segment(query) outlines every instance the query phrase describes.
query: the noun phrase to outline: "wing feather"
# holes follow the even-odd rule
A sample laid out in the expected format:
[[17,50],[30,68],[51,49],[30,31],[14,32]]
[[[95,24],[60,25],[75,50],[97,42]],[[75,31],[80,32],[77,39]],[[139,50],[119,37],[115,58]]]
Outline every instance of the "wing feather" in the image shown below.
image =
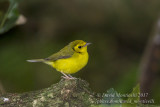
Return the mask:
[[66,46],[58,52],[52,55],[47,58],[45,58],[45,60],[50,61],[55,61],[60,59],[64,59],[72,57],[72,56],[74,53],[73,49],[72,48],[71,44],[70,44]]

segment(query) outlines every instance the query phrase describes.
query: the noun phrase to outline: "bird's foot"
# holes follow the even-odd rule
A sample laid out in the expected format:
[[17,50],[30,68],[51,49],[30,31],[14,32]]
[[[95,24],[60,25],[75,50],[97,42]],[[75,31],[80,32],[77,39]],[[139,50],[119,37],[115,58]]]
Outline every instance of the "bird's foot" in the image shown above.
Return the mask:
[[66,76],[61,76],[62,78],[70,80],[71,79],[75,79],[77,78]]
[[77,78],[73,77],[69,74],[68,75],[62,72],[61,73],[65,76],[61,76],[65,79],[75,79]]
[[72,77],[69,73],[68,76],[73,79],[78,79],[76,77]]

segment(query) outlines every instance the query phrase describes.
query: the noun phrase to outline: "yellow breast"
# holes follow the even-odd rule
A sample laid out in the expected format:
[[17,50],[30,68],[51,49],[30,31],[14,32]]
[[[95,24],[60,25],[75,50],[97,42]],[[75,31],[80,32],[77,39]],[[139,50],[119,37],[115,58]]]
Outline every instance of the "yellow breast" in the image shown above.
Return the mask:
[[88,60],[89,57],[87,52],[86,52],[82,54],[80,53],[74,53],[72,57],[65,59],[60,59],[52,63],[52,66],[58,71],[63,72],[67,74],[72,74],[77,72],[81,69],[87,64]]

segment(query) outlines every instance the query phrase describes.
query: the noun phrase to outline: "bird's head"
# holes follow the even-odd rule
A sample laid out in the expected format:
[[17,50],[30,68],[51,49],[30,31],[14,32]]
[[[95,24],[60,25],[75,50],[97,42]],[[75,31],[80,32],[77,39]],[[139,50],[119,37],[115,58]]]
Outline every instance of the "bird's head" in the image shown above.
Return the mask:
[[87,46],[91,44],[91,43],[84,42],[83,40],[76,40],[72,42],[71,43],[72,48],[75,52],[79,53],[83,53],[87,52]]

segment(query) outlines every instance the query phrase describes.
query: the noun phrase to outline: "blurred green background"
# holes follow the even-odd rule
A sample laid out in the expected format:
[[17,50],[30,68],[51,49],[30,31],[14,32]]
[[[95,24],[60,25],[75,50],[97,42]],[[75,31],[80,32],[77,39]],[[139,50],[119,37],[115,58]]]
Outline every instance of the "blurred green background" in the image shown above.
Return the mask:
[[[42,63],[30,63],[26,62],[27,59],[40,58],[45,58],[58,51],[70,42],[76,40],[82,40],[93,43],[88,49],[90,56],[89,62],[87,66],[73,76],[84,79],[84,80],[88,81],[92,90],[98,92],[104,92],[110,88],[115,88],[119,92],[125,93],[130,92],[135,85],[139,82],[140,72],[139,68],[142,56],[153,27],[160,13],[160,0],[68,0],[24,0],[19,2],[19,12],[27,18],[27,22],[23,25],[17,26],[5,33],[0,35],[0,80],[7,92],[21,92],[37,90],[48,87],[52,84],[56,83],[60,80],[62,75],[54,69],[49,66]],[[7,7],[7,5],[2,7]]]

